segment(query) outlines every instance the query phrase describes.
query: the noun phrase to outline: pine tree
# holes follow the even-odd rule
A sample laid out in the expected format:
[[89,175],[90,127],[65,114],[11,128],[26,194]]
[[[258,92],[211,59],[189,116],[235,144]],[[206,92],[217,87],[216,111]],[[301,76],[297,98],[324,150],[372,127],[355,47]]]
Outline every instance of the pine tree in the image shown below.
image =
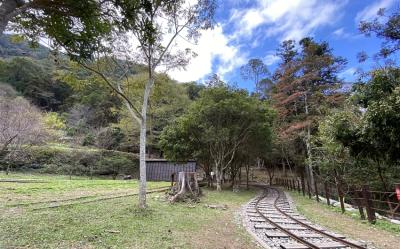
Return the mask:
[[328,106],[336,105],[341,99],[341,94],[337,91],[341,86],[341,81],[338,77],[338,73],[342,69],[346,62],[343,58],[334,56],[327,42],[318,43],[311,38],[304,38],[299,42],[300,48],[298,52],[295,48],[294,41],[287,41],[283,42],[278,50],[277,55],[281,57],[282,61],[274,75],[275,83],[275,90],[273,96],[273,102],[278,111],[280,123],[279,135],[282,140],[294,141],[298,138],[302,138],[307,156],[307,172],[311,182],[311,186],[313,186],[313,151],[311,147],[311,135],[317,130],[316,121],[324,115],[324,109]]

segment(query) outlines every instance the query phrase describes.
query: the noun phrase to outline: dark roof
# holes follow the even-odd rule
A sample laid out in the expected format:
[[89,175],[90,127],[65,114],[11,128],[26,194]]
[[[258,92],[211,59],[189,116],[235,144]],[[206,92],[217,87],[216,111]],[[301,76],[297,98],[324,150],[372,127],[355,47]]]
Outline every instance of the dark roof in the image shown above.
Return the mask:
[[[150,159],[146,159],[146,162],[174,162],[166,159],[156,159],[152,158]],[[194,160],[186,160],[188,161],[176,162],[174,163],[182,163],[193,162],[197,162]]]

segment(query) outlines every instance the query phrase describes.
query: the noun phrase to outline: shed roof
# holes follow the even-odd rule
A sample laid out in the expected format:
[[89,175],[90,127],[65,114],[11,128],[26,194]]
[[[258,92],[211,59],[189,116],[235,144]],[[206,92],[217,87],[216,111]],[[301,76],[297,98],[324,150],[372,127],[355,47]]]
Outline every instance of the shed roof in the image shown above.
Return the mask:
[[[146,162],[173,162],[175,161],[171,161],[166,159],[156,159],[152,158],[150,159],[146,159]],[[180,161],[174,163],[184,163],[193,162],[197,162],[194,160],[186,160],[188,161],[184,161],[180,162]]]

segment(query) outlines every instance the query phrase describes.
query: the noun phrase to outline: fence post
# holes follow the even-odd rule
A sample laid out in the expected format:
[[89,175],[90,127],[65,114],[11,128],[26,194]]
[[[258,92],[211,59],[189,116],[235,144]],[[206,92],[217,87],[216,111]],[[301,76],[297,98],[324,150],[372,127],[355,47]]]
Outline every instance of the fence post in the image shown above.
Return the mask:
[[324,182],[325,196],[327,201],[327,205],[330,206],[330,201],[329,190],[328,183],[326,181]]
[[312,197],[310,185],[309,179],[307,177],[307,187],[309,199],[313,198]]
[[296,179],[296,181],[298,188],[298,192],[300,195],[301,191],[301,185],[299,179]]
[[345,211],[344,202],[343,194],[340,184],[339,180],[336,177],[335,181],[336,179],[336,186],[338,194],[338,200],[339,198],[342,213],[346,212]]
[[370,194],[368,185],[363,185],[362,190],[362,194],[364,198],[368,220],[370,223],[374,224],[376,221],[375,213],[373,208],[373,204],[371,200],[371,196]]
[[365,220],[365,215],[361,199],[359,198],[362,198],[362,193],[360,191],[356,191],[355,193],[356,199],[356,204],[358,207],[359,212],[360,214],[360,218],[361,220]]
[[314,179],[314,185],[316,198],[317,202],[321,201],[319,199],[318,187],[316,186],[318,185],[317,182],[317,178]]
[[173,187],[175,180],[175,173],[171,174],[171,187]]

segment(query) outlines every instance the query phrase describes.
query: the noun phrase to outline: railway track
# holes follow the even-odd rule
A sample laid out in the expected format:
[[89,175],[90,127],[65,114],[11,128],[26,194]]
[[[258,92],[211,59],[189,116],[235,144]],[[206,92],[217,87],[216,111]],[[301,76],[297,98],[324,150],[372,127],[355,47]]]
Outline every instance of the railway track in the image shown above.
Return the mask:
[[292,249],[337,249],[341,248],[350,249],[350,248],[363,249],[367,248],[358,242],[347,239],[344,236],[332,233],[322,228],[311,223],[301,216],[293,212],[285,195],[280,189],[268,187],[260,197],[250,202],[246,208],[246,214],[249,224],[256,235],[261,238],[269,248]]

